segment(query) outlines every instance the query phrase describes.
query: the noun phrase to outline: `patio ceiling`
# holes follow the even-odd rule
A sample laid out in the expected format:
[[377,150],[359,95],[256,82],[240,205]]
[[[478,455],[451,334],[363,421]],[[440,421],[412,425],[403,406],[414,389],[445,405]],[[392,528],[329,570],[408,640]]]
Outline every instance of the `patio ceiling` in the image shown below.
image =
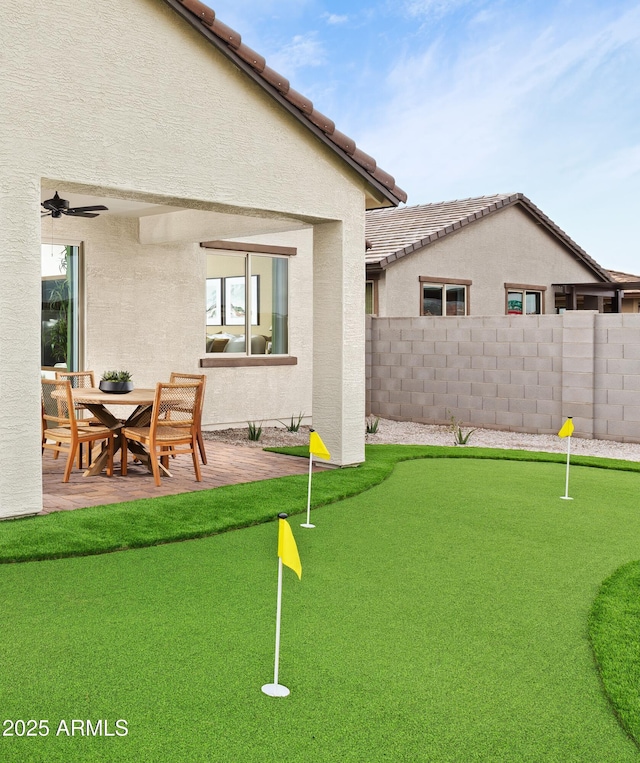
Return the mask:
[[[186,221],[196,239],[200,237],[197,231],[202,231],[202,237],[229,238],[246,237],[302,229],[314,223],[315,219],[298,219],[265,210],[238,210],[227,205],[208,205],[204,203],[134,194],[112,196],[99,189],[88,191],[84,188],[64,183],[46,182],[41,187],[41,201],[51,198],[56,191],[73,207],[95,205],[105,205],[108,211],[99,212],[102,217],[140,218],[140,243],[157,243],[175,241],[183,237],[175,232],[184,229]],[[43,218],[44,224],[48,218]]]

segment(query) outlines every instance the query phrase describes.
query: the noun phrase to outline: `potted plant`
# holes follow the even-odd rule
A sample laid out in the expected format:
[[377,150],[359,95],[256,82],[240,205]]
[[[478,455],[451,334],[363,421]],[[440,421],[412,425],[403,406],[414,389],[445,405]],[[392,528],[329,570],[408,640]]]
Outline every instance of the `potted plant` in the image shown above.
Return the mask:
[[130,392],[134,389],[134,385],[131,379],[131,374],[126,371],[106,371],[102,376],[99,386],[101,391],[109,393],[121,394]]

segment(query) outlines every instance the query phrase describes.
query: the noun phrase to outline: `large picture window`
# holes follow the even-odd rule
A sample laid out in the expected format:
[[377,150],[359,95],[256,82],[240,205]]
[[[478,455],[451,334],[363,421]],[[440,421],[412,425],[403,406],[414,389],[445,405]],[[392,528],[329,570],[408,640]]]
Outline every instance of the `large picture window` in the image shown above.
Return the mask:
[[471,281],[447,282],[443,279],[433,279],[425,277],[420,277],[421,298],[420,307],[420,314],[424,316],[464,316],[469,314],[468,303],[468,291]]
[[206,324],[206,352],[251,355],[288,355],[288,258],[247,252],[225,253],[207,253],[205,306]]

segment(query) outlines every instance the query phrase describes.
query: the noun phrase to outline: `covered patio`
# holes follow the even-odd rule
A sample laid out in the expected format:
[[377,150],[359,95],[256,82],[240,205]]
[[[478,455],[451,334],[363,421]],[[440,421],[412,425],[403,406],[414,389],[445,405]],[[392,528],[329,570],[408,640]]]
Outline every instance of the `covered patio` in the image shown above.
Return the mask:
[[[33,515],[52,506],[59,489],[72,504],[75,490],[97,490],[94,504],[136,497],[138,480],[132,473],[113,499],[76,474],[65,489],[46,476],[42,494],[40,372],[63,362],[72,371],[128,371],[137,387],[152,388],[175,372],[207,375],[203,426],[281,420],[302,411],[322,433],[336,466],[347,466],[364,460],[364,283],[364,209],[398,204],[407,197],[392,177],[319,111],[199,1],[116,1],[98,6],[16,5],[2,20],[8,66],[0,85],[0,100],[8,105],[0,117],[8,142],[0,237],[6,299],[0,329],[3,368],[0,377],[5,414],[0,420],[0,518]],[[42,305],[59,302],[42,289],[71,275],[77,319],[76,359],[42,358],[43,337],[64,323],[60,316],[43,315]],[[63,245],[75,268],[52,274],[43,272],[41,244]],[[69,210],[96,205],[100,214],[54,214],[56,193]],[[230,466],[215,467],[205,488],[229,478]],[[231,351],[215,353],[219,338],[245,340]],[[51,66],[65,49],[65,67]],[[154,491],[175,490],[177,480]],[[262,341],[262,349],[253,348],[254,334]],[[190,473],[186,490],[196,489]],[[82,72],[70,83],[69,72]]]

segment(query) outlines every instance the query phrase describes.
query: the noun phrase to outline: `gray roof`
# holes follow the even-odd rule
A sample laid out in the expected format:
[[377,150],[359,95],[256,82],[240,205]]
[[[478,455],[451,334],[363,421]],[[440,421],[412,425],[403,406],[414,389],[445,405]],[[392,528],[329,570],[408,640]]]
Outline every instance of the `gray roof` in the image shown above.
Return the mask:
[[590,269],[602,281],[609,281],[609,274],[560,228],[526,197],[521,193],[506,193],[406,207],[370,210],[366,214],[366,237],[367,241],[366,262],[370,268],[386,268],[398,259],[423,248],[436,241],[509,206],[518,205],[532,216],[563,244],[573,255]]

